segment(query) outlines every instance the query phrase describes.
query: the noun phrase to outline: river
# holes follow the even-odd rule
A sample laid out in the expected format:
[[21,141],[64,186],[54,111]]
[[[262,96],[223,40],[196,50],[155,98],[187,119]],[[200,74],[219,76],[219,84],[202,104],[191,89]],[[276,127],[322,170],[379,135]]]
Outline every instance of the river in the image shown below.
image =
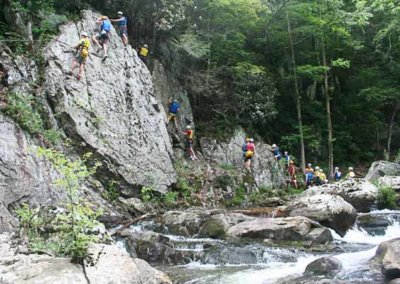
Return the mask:
[[332,231],[335,247],[331,252],[310,252],[288,247],[271,247],[258,243],[233,243],[225,241],[208,239],[191,239],[180,237],[168,236],[176,241],[175,250],[193,251],[195,255],[200,255],[210,245],[219,248],[216,253],[194,259],[186,265],[164,266],[158,268],[168,273],[175,283],[184,284],[264,284],[275,283],[280,280],[296,275],[301,276],[308,264],[314,260],[323,256],[334,256],[342,262],[343,268],[333,279],[356,283],[384,283],[381,274],[371,270],[367,262],[374,256],[377,247],[380,243],[400,236],[400,211],[381,210],[358,215],[357,224],[342,238]]

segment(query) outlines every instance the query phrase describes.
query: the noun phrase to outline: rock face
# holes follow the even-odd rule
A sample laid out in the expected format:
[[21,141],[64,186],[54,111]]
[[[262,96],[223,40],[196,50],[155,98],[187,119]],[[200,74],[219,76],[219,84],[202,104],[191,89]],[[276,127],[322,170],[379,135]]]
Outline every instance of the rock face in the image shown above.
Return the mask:
[[386,161],[375,161],[371,166],[365,178],[368,180],[376,180],[381,177],[386,176],[400,176],[400,164]]
[[335,275],[337,272],[341,270],[342,266],[341,262],[337,259],[333,257],[323,257],[314,261],[307,265],[307,266],[304,273],[306,276],[315,275],[322,275],[331,277]]
[[361,179],[355,179],[353,180],[347,180],[326,185],[318,186],[311,187],[305,191],[300,195],[305,196],[310,196],[314,195],[323,194],[337,195],[341,197],[346,201],[355,207],[358,212],[369,212],[371,208],[374,204],[377,198],[378,194],[378,189],[375,185],[368,181]]
[[400,237],[392,240],[384,242],[379,245],[375,255],[374,260],[380,265],[382,273],[385,275],[386,279],[390,280],[400,278],[400,263],[399,259],[400,251]]
[[67,134],[86,148],[94,152],[106,165],[105,170],[109,176],[114,175],[130,190],[144,186],[149,186],[164,193],[168,186],[175,182],[176,177],[171,158],[173,153],[165,123],[165,114],[156,98],[150,74],[147,69],[130,46],[124,47],[114,29],[111,30],[111,42],[107,60],[103,61],[95,52],[96,47],[92,46],[89,50],[91,54],[87,61],[83,78],[79,81],[74,77],[66,75],[69,69],[73,56],[70,49],[78,43],[80,31],[86,31],[92,36],[96,27],[95,20],[100,16],[90,11],[83,11],[81,22],[67,24],[61,28],[61,34],[46,47],[45,58],[47,62],[45,88],[46,94],[51,100],[55,111],[63,128]]
[[[259,218],[249,221],[242,222],[230,228],[227,235],[234,237],[244,237],[260,239],[265,239],[273,241],[301,241],[306,246],[326,244],[332,240],[332,237],[328,229],[324,228],[316,224],[309,219],[304,217],[298,216],[299,217],[276,218]],[[308,243],[309,240],[312,243]]]
[[[237,168],[243,168],[243,162],[241,145],[243,144],[246,135],[242,130],[238,130],[232,138],[227,143],[220,142],[214,139],[204,138],[200,138],[200,143],[204,157],[208,162],[223,165],[231,165]],[[283,170],[279,167],[278,163],[274,160],[273,154],[268,150],[266,144],[256,143],[256,154],[253,159],[252,168],[252,172],[257,186],[270,187],[282,187],[285,183],[285,178]]]
[[354,207],[339,196],[320,194],[321,195],[305,196],[292,200],[284,210],[288,211],[290,216],[304,216],[317,221],[323,225],[334,229],[339,235],[344,236],[346,232],[355,222],[357,216],[357,212]]
[[0,169],[0,232],[11,231],[15,225],[15,221],[9,210],[17,203],[28,202],[31,206],[36,207],[40,205],[50,205],[66,195],[59,189],[51,187],[51,181],[56,175],[51,169],[50,165],[45,161],[37,159],[33,153],[28,149],[33,149],[35,144],[31,138],[11,120],[5,117],[0,112],[0,130],[2,134],[0,138]]

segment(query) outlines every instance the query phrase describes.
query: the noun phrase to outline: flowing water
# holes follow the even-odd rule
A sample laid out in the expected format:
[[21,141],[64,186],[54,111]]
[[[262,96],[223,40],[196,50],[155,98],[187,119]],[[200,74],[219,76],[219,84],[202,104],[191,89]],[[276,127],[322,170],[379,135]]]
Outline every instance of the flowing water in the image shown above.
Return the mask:
[[[238,244],[209,239],[187,239],[180,237],[174,237],[176,241],[176,250],[193,251],[198,258],[194,257],[193,261],[185,265],[175,266],[163,266],[159,268],[169,274],[175,283],[198,284],[238,284],[242,283],[255,284],[262,284],[275,283],[280,279],[302,274],[308,264],[314,260],[323,256],[334,256],[342,262],[343,268],[334,278],[349,283],[384,283],[381,274],[370,270],[368,262],[375,254],[376,248],[380,243],[400,236],[400,211],[384,211],[374,211],[367,214],[360,214],[356,225],[342,238],[332,231],[336,246],[333,252],[327,253],[321,253],[307,252],[293,248],[276,248],[254,243]],[[216,253],[210,254],[205,253],[204,248],[208,243],[218,248]]]

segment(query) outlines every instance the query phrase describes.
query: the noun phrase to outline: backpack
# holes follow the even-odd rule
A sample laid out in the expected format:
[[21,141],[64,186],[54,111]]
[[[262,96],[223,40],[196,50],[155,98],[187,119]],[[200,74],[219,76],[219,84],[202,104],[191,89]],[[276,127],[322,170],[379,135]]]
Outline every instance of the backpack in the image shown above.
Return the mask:
[[177,113],[179,108],[180,108],[180,104],[178,102],[174,101],[170,104],[170,105],[169,109],[170,113],[176,114]]

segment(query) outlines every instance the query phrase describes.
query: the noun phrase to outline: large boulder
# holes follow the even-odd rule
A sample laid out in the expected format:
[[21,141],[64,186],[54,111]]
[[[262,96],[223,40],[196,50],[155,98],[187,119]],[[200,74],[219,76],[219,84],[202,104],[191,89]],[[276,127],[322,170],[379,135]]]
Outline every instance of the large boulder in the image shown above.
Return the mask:
[[363,179],[353,179],[324,185],[311,187],[305,191],[300,195],[305,196],[309,196],[323,194],[337,195],[342,197],[346,201],[355,207],[358,212],[369,212],[371,208],[375,203],[378,195],[378,189],[375,185],[370,182]]
[[17,207],[18,203],[28,202],[30,206],[35,207],[42,205],[52,205],[61,198],[65,197],[65,193],[59,188],[50,187],[52,182],[58,175],[51,169],[51,165],[43,159],[38,159],[34,153],[34,148],[35,144],[31,137],[26,133],[10,119],[5,117],[0,112],[0,130],[2,134],[0,138],[0,175],[0,232],[10,231],[15,228],[16,222],[10,209]]
[[342,266],[341,261],[334,257],[322,257],[308,264],[305,270],[304,275],[308,276],[317,275],[322,275],[330,277],[333,277],[337,272],[341,270]]
[[[219,140],[204,137],[200,139],[200,145],[205,159],[211,163],[223,165],[230,165],[236,168],[243,168],[243,158],[241,145],[243,144],[246,133],[242,130],[237,130],[233,136],[229,141],[225,142],[217,141]],[[285,178],[283,170],[275,160],[273,155],[269,150],[268,145],[261,143],[256,143],[256,153],[253,159],[252,166],[252,172],[256,186],[261,187],[282,187],[285,183]]]
[[386,176],[400,176],[400,164],[386,161],[375,161],[371,166],[365,178],[368,180],[376,180],[381,177]]
[[79,82],[75,77],[67,76],[73,56],[70,49],[78,43],[80,31],[85,31],[92,35],[96,28],[96,19],[101,16],[91,11],[83,11],[81,21],[77,23],[69,23],[60,28],[61,34],[45,48],[46,69],[45,74],[45,92],[50,99],[59,121],[66,133],[82,147],[93,152],[98,160],[104,161],[103,166],[99,171],[103,173],[99,178],[112,177],[118,180],[127,196],[137,194],[137,189],[145,185],[163,193],[177,179],[172,162],[173,153],[165,123],[165,113],[161,105],[157,101],[150,73],[131,46],[124,47],[115,30],[111,29],[111,41],[107,60],[105,61],[95,53],[96,47],[91,46],[83,78]]
[[374,261],[381,267],[381,272],[385,275],[386,279],[390,280],[400,278],[400,262],[399,258],[400,252],[400,238],[396,238],[382,243],[378,246],[374,259]]
[[354,225],[357,216],[357,212],[355,208],[341,197],[339,196],[323,194],[307,196],[301,196],[290,202],[284,210],[288,211],[290,216],[303,216],[319,222],[323,225],[334,229],[340,236],[344,236],[347,230]]
[[88,253],[89,257],[85,259],[84,264],[86,276],[90,283],[127,283],[160,284],[165,284],[172,283],[166,275],[150,266],[146,261],[137,258],[133,259],[124,251],[114,245],[93,244],[88,247]]
[[327,244],[333,239],[329,230],[320,226],[306,217],[298,216],[299,217],[275,218],[259,218],[249,221],[242,222],[230,228],[227,234],[232,237],[243,237],[259,239],[265,239],[266,242],[279,243],[297,243],[303,246],[308,247]]

